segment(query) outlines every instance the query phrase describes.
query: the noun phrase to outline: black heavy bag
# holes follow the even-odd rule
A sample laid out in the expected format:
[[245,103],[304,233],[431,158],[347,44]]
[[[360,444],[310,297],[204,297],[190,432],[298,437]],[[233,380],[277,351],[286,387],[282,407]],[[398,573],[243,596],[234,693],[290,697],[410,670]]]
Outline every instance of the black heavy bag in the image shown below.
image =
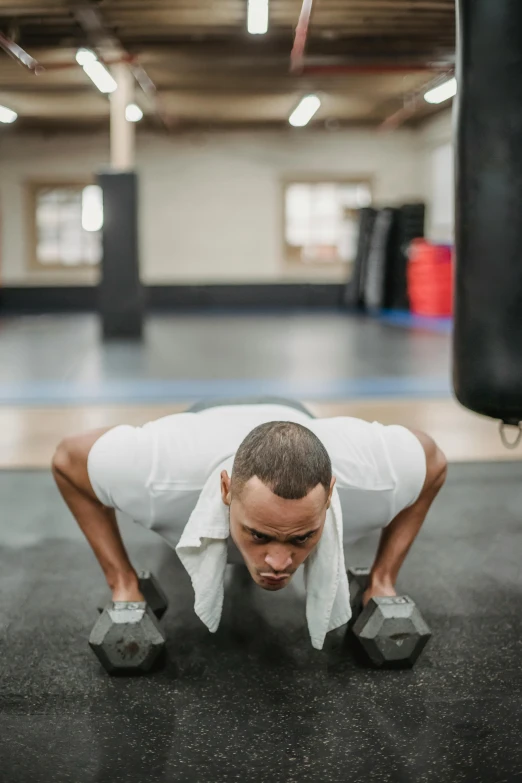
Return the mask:
[[522,0],[458,0],[459,31],[456,177],[456,289],[453,355],[454,365],[454,388],[459,401],[472,410],[511,423],[522,421]]
[[393,235],[394,242],[390,252],[385,289],[384,308],[395,310],[409,310],[409,301],[407,289],[407,276],[408,254],[411,243],[414,239],[423,238],[425,233],[425,206],[422,202],[417,204],[406,204],[399,208],[396,215],[396,229]]
[[353,274],[346,287],[344,298],[344,304],[349,307],[364,308],[364,289],[367,259],[376,215],[377,213],[375,209],[368,207],[359,210],[359,215],[358,238],[356,256],[353,267]]
[[379,310],[383,308],[386,297],[386,286],[389,279],[388,270],[389,262],[395,239],[396,219],[396,210],[391,208],[385,208],[378,211],[374,224],[367,260],[364,288],[364,303],[369,310]]

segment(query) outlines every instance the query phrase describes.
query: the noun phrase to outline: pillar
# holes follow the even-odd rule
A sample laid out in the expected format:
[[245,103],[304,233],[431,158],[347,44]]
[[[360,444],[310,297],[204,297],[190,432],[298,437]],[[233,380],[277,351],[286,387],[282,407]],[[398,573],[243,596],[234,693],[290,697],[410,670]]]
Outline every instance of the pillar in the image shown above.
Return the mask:
[[143,332],[144,294],[139,272],[138,203],[138,178],[134,170],[135,160],[135,123],[128,122],[125,117],[126,106],[134,101],[134,81],[127,64],[114,65],[112,71],[118,85],[117,90],[110,96],[110,134],[111,168],[99,174],[98,181],[103,191],[104,221],[102,232],[102,273],[99,289],[99,309],[104,339],[141,339]]

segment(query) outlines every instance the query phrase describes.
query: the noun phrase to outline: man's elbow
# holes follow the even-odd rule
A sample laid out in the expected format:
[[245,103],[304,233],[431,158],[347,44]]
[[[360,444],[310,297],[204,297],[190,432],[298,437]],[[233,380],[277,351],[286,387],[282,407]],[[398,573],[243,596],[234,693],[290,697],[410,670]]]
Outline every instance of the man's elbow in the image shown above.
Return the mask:
[[418,438],[425,452],[426,464],[426,477],[424,489],[430,489],[438,491],[443,486],[447,476],[448,464],[447,459],[444,453],[431,436],[424,432],[416,430],[412,430],[413,434]]
[[51,468],[54,475],[58,474],[64,476],[69,475],[73,464],[73,450],[71,442],[71,438],[64,438],[57,446],[53,455],[51,463]]

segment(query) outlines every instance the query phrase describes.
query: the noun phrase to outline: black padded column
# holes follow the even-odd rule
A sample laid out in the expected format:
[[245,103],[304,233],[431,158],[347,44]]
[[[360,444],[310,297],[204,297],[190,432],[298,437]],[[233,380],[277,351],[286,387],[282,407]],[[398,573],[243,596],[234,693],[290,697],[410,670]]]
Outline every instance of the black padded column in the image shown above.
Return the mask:
[[132,338],[137,339],[142,337],[143,328],[144,298],[139,276],[137,175],[133,172],[104,172],[99,174],[98,180],[103,192],[104,222],[102,233],[103,256],[102,261],[102,275],[99,287],[99,309],[104,339]]
[[456,184],[456,286],[454,348],[454,386],[458,400],[471,410],[510,422],[522,421],[522,0],[458,0],[458,72]]

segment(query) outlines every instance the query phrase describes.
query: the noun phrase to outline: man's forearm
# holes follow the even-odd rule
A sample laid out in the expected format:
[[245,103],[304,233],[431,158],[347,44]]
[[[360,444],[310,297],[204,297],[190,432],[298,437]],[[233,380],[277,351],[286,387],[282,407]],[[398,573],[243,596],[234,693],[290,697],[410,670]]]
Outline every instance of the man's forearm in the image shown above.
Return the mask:
[[119,532],[114,510],[106,508],[98,502],[77,488],[66,475],[58,470],[53,469],[53,474],[59,490],[90,545],[104,573],[108,586],[114,591],[121,587],[130,588],[137,587],[138,582],[136,573],[129,559]]

